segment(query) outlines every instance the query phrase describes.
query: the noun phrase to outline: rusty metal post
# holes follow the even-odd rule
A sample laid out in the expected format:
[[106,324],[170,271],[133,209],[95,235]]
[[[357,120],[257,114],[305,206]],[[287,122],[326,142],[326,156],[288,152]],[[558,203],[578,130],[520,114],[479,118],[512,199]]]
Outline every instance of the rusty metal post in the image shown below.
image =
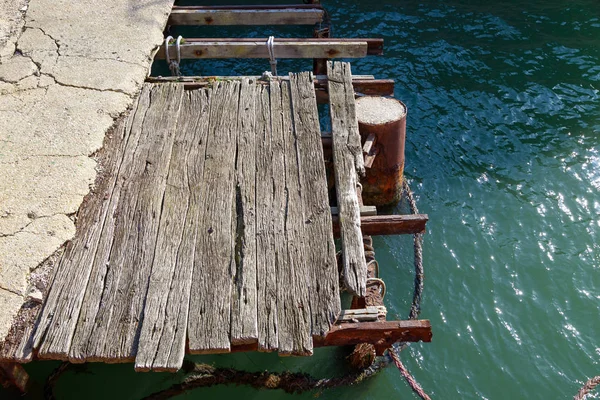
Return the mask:
[[357,117],[361,138],[364,144],[371,134],[376,138],[370,149],[369,157],[375,157],[371,167],[366,169],[366,176],[361,181],[363,185],[363,197],[365,204],[379,206],[395,204],[401,200],[404,165],[404,157],[406,126],[406,118],[407,110],[405,105],[397,99],[374,96],[366,96],[358,99],[356,103]]

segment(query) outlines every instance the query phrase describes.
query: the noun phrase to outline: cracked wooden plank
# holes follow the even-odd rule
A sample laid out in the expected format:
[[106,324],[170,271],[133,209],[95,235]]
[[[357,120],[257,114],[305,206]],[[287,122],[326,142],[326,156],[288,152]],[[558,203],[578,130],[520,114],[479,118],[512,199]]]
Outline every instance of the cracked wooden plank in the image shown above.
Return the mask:
[[[235,345],[253,343],[257,341],[258,337],[257,306],[257,256],[256,233],[256,195],[264,196],[264,193],[256,193],[256,133],[255,129],[256,111],[255,103],[259,87],[254,81],[250,82],[249,78],[243,78],[241,83],[239,105],[237,116],[237,143],[236,172],[236,212],[237,216],[236,227],[235,266],[236,266],[234,283],[232,293],[231,320],[231,343]],[[259,175],[259,179],[263,179],[263,175]]]
[[237,114],[239,98],[240,82],[217,82],[212,89],[208,134],[204,170],[204,184],[206,193],[211,193],[203,201],[199,222],[196,245],[188,324],[189,349],[192,354],[230,352],[231,304],[231,293],[236,265],[234,255],[235,239],[235,158],[237,119],[232,117]]
[[256,180],[256,230],[257,252],[258,351],[273,351],[278,349],[277,288],[277,267],[286,263],[286,253],[283,249],[283,242],[285,214],[285,188],[284,169],[283,140],[281,116],[281,90],[278,81],[271,80],[268,88],[261,88],[257,105],[256,136],[256,168],[262,178]]
[[349,63],[339,62],[328,62],[327,66],[331,121],[333,140],[333,152],[335,179],[339,213],[339,223],[341,235],[343,264],[343,277],[344,283],[349,292],[363,298],[366,292],[367,268],[364,254],[360,218],[360,207],[356,190],[358,183],[358,174],[364,175],[364,163],[356,113],[351,71]]
[[301,178],[297,140],[292,118],[290,82],[282,81],[281,86],[282,121],[285,161],[285,180],[287,195],[285,229],[285,237],[287,249],[287,261],[277,268],[277,279],[278,303],[277,301],[279,354],[284,355],[311,355],[313,350],[311,331],[311,322],[309,288],[309,282],[306,275],[310,267],[306,253],[309,239],[306,235],[303,212]]
[[313,80],[309,72],[298,74],[290,74],[291,94],[293,109],[294,130],[297,144],[301,191],[301,206],[306,240],[303,253],[307,259],[308,268],[304,271],[309,290],[312,335],[326,335],[341,309],[339,291],[339,279],[335,251],[335,246],[331,226],[331,210],[329,204],[327,183],[318,112]]
[[202,181],[208,124],[209,99],[206,89],[187,92],[184,96],[171,161],[160,222],[159,232],[146,301],[135,367],[139,371],[146,371],[150,370],[175,372],[181,368],[185,353],[189,302],[199,210],[204,196]]

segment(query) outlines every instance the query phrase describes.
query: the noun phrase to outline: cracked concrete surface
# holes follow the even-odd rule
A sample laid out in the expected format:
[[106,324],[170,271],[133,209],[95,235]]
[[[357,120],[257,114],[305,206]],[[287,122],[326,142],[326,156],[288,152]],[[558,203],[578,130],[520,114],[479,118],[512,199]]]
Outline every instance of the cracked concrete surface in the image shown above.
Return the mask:
[[149,70],[154,53],[162,41],[164,28],[173,0],[85,0],[78,2],[57,0],[0,0],[0,341],[6,336],[13,318],[23,303],[31,285],[28,275],[76,233],[71,216],[76,213],[84,197],[88,193],[96,175],[96,163],[91,156],[101,147],[105,134],[116,118],[130,107]]

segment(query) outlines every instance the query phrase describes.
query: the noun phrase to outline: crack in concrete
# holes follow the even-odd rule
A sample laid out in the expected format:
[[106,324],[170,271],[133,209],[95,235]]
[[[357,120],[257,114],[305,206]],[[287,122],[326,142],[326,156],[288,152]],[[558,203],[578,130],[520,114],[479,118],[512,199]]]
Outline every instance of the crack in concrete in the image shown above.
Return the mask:
[[65,83],[58,80],[55,76],[51,74],[46,72],[42,72],[41,75],[49,77],[53,79],[54,83],[60,86],[81,89],[86,90],[90,90],[100,92],[112,92],[121,94],[125,95],[131,99],[133,95],[124,91],[120,89],[102,89],[77,85]]
[[[0,238],[13,237],[21,233],[25,232],[25,228],[26,229],[32,224],[37,221],[41,219],[46,219],[54,217],[60,215],[64,215],[68,217],[73,214],[61,213],[56,213],[48,215],[36,216],[29,221],[26,225],[22,227],[18,230],[12,233],[0,233]],[[38,232],[27,232],[25,233],[37,234],[41,234]]]
[[16,291],[12,289],[5,287],[0,283],[0,289],[11,293],[21,297],[25,297],[24,296],[23,294]]
[[[61,48],[60,41],[59,41],[49,34],[45,32],[45,30],[40,27],[36,27],[32,26],[24,25],[24,29],[37,29],[43,34],[49,38],[55,43],[57,55],[61,57],[60,51],[60,46]],[[17,42],[17,49],[18,47],[18,40]]]

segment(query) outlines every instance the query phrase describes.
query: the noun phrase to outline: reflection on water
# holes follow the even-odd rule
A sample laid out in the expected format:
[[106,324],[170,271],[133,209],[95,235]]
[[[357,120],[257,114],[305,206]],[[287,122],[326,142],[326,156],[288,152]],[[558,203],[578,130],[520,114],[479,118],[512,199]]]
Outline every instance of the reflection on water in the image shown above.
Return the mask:
[[[353,61],[353,72],[397,79],[396,96],[409,106],[405,169],[421,210],[431,216],[425,243],[426,283],[421,317],[430,319],[434,328],[434,343],[413,345],[402,355],[409,368],[429,394],[438,399],[460,399],[565,398],[574,394],[586,379],[600,373],[598,336],[600,299],[600,218],[600,6],[596,0],[527,2],[409,1],[366,2],[326,0],[338,37],[370,36],[385,37],[385,56]],[[73,373],[57,387],[65,398],[77,388],[104,397],[122,391],[134,397],[169,383],[169,375],[135,375],[130,367],[91,366],[91,374]],[[386,299],[391,317],[406,318],[412,294],[411,238],[381,237],[374,240],[389,294]],[[325,377],[344,361],[338,353],[318,352],[316,361],[250,355],[213,359],[220,363],[236,363],[245,369],[303,369]],[[321,393],[321,398],[413,398],[396,371],[391,369],[361,386]],[[269,67],[264,59],[244,63],[229,61],[188,62],[181,66],[186,74],[259,74]],[[281,398],[283,393],[259,392],[245,388],[212,388],[189,393],[182,397],[243,396],[247,398]],[[280,71],[311,68],[306,61],[281,61]],[[253,29],[250,33],[258,38],[277,33],[277,29]],[[104,384],[117,374],[123,377],[116,386]],[[308,34],[299,28],[290,28],[290,35]],[[30,369],[43,371],[47,364],[39,363]]]

